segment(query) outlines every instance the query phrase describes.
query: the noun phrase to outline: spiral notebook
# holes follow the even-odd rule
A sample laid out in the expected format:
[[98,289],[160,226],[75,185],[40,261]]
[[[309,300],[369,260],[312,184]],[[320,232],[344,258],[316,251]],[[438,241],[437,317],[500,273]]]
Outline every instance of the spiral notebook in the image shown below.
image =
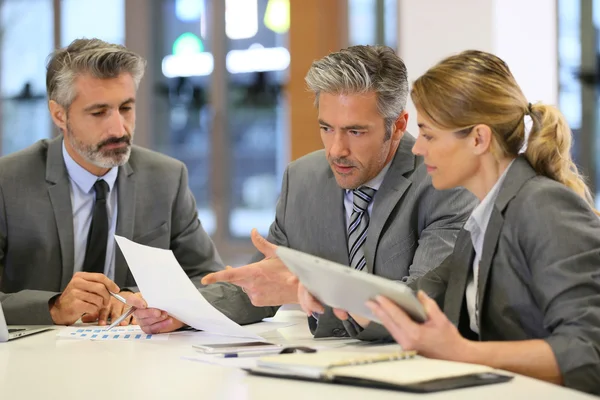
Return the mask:
[[486,366],[425,358],[417,356],[415,352],[400,352],[376,354],[367,354],[360,352],[325,351],[311,354],[290,354],[264,357],[259,359],[256,367],[247,371],[254,375],[313,381],[385,389],[414,392],[431,392],[506,382],[512,379],[512,376],[506,375]]

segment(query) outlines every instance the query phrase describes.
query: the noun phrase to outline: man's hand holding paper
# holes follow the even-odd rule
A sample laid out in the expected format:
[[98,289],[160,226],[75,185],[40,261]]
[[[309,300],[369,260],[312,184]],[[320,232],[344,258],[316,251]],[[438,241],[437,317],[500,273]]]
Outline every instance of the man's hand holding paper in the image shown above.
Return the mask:
[[133,314],[137,322],[137,323],[144,332],[150,334],[165,333],[174,331],[184,326],[185,324],[178,320],[172,317],[165,311],[155,308],[148,308],[144,298],[140,297],[139,298],[128,300],[128,303],[137,309]]
[[242,327],[227,317],[208,302],[190,280],[177,261],[172,251],[141,245],[119,236],[115,236],[116,240],[126,260],[138,286],[144,298],[144,303],[136,301],[130,304],[140,309],[135,311],[136,318],[145,331],[154,333],[171,331],[181,327],[184,323],[200,330],[230,336],[259,339],[263,339]]

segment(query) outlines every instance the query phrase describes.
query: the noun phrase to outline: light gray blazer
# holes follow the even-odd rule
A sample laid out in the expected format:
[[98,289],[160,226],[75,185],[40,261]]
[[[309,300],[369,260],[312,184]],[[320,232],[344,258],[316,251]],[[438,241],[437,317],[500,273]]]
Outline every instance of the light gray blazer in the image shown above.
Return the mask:
[[[380,188],[375,195],[365,250],[368,272],[394,280],[408,281],[423,275],[429,270],[439,265],[451,252],[457,235],[476,203],[475,197],[465,190],[438,191],[433,188],[422,159],[411,152],[415,139],[407,132],[402,139],[396,154]],[[284,174],[282,190],[276,209],[276,219],[270,228],[269,241],[349,266],[344,203],[344,190],[339,187],[328,163],[324,151],[320,150],[303,157],[291,163]],[[348,334],[343,325],[328,308],[317,324],[313,318],[308,318],[315,337],[334,336],[344,336]],[[368,338],[373,334],[388,334],[382,327],[372,323],[370,328],[361,333],[360,338]]]
[[[478,296],[480,341],[508,341],[534,339],[543,339],[550,345],[555,355],[566,386],[600,395],[600,220],[581,198],[561,183],[537,175],[526,159],[519,156],[512,165],[499,192],[485,235],[479,273],[479,287]],[[469,232],[464,229],[459,235],[454,252],[442,265],[414,283],[436,299],[449,319],[456,325],[463,336],[477,339],[470,330],[468,313],[465,303],[465,293],[467,281],[472,271],[474,252]]]
[[[70,184],[62,153],[62,136],[51,140],[43,140],[20,152],[0,158],[0,299],[8,324],[52,324],[48,304],[49,299],[64,290],[73,275],[74,254],[72,210],[70,196]],[[181,162],[155,152],[134,146],[128,163],[118,169],[118,212],[116,234],[145,245],[172,250],[185,272],[199,287],[202,276],[223,268],[222,262],[211,240],[198,221],[195,201],[188,187],[187,170]],[[235,285],[220,284],[201,289],[206,298],[223,312],[240,323],[254,322],[271,315],[271,310],[253,307],[247,296]],[[135,282],[117,245],[115,261],[115,283],[122,288],[135,286]]]

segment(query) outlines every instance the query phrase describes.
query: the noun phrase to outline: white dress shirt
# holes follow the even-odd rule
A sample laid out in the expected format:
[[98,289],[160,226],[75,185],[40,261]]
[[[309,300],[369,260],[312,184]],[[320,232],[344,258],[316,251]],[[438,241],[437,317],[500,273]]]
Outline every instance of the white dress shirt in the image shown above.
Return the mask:
[[477,295],[478,289],[479,264],[481,259],[483,248],[485,233],[501,186],[514,160],[512,161],[506,169],[493,187],[483,200],[473,211],[471,215],[465,224],[464,229],[470,232],[473,245],[475,251],[475,255],[472,267],[474,272],[470,277],[466,289],[466,299],[470,322],[470,329],[479,335]]
[[108,278],[114,281],[115,242],[114,238],[117,218],[117,188],[115,184],[118,173],[118,167],[112,168],[108,173],[101,177],[95,176],[74,161],[68,153],[63,142],[63,157],[70,181],[70,194],[73,213],[74,253],[74,273],[82,271],[85,256],[86,248],[96,195],[93,187],[96,181],[100,179],[105,180],[110,189],[107,200],[107,210],[109,221],[109,228],[104,273]]
[[[349,222],[353,211],[353,189],[346,189],[344,197],[344,205],[346,213],[346,231],[347,231]],[[380,172],[377,176],[372,179],[361,186],[367,186],[378,191],[380,187],[391,164],[389,161],[388,163]],[[371,215],[374,201],[370,201],[367,211],[370,218]]]

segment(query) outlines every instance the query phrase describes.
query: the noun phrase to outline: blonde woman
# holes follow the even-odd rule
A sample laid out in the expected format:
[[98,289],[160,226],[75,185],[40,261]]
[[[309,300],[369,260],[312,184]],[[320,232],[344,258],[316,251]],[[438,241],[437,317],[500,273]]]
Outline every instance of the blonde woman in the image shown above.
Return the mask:
[[[494,55],[478,51],[467,51],[445,59],[428,71],[414,83],[411,95],[417,109],[420,132],[412,152],[422,155],[436,190],[463,186],[479,198],[480,203],[459,235],[453,254],[442,265],[418,280],[419,298],[427,309],[429,318],[425,324],[415,324],[399,307],[384,297],[368,304],[399,344],[429,357],[483,364],[538,378],[588,392],[600,393],[600,220],[594,211],[591,196],[570,157],[571,133],[561,113],[552,106],[528,103],[506,64]],[[533,123],[527,139],[525,134],[527,116]]]

